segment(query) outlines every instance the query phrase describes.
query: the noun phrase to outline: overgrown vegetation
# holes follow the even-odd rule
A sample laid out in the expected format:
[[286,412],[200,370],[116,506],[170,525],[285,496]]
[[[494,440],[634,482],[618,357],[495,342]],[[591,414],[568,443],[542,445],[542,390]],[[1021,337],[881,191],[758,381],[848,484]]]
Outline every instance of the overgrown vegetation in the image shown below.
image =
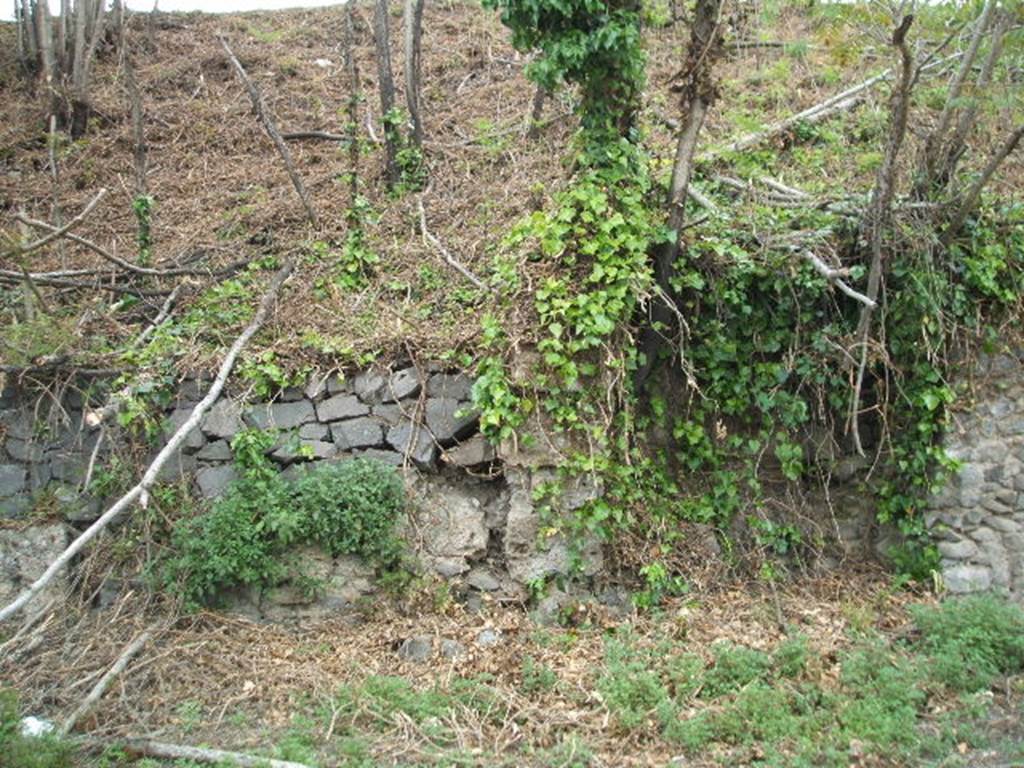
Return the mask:
[[392,529],[405,505],[404,485],[395,470],[372,460],[359,458],[337,463],[321,463],[293,480],[285,480],[265,455],[275,446],[276,436],[270,432],[248,431],[237,434],[232,443],[241,477],[204,513],[178,520],[172,533],[171,554],[162,565],[162,579],[193,607],[214,601],[227,589],[237,586],[266,588],[289,578],[303,581],[304,574],[291,570],[286,550],[301,544],[317,545],[331,555],[356,554],[383,568],[394,568],[402,552]]
[[838,657],[838,681],[829,682],[823,662],[800,636],[793,636],[770,653],[727,643],[714,645],[709,663],[667,641],[651,646],[640,646],[628,635],[609,639],[604,670],[596,685],[620,729],[655,734],[695,756],[714,754],[716,763],[791,766],[848,766],[852,755],[886,764],[931,764],[948,756],[958,744],[975,744],[985,708],[983,693],[1002,676],[1024,673],[1020,638],[1024,615],[1019,607],[989,596],[951,601],[939,607],[916,609],[915,619],[920,635],[910,642],[889,644],[877,636],[860,637]]
[[[710,524],[724,534],[742,519],[760,556],[763,577],[817,545],[786,513],[768,509],[786,482],[797,496],[813,485],[827,483],[839,455],[865,450],[875,470],[864,491],[876,498],[879,521],[897,526],[905,541],[892,555],[898,568],[910,577],[929,580],[939,561],[920,512],[955,464],[939,445],[951,407],[958,401],[950,375],[972,348],[992,345],[1019,310],[1024,277],[1021,210],[1015,206],[986,205],[968,220],[961,236],[941,243],[934,218],[886,220],[885,305],[873,338],[855,342],[865,331],[863,306],[836,293],[805,254],[822,249],[837,255],[854,284],[869,275],[859,208],[757,202],[700,216],[696,206],[671,277],[671,297],[652,286],[651,254],[665,239],[660,186],[648,181],[648,161],[632,127],[632,94],[643,81],[644,53],[630,31],[639,24],[628,4],[603,3],[605,26],[592,35],[589,4],[495,1],[518,46],[544,52],[527,72],[546,88],[565,82],[579,84],[581,122],[573,180],[546,211],[535,213],[514,228],[504,247],[525,261],[549,264],[547,275],[531,294],[539,358],[526,388],[509,373],[517,364],[498,323],[485,322],[484,340],[491,352],[479,364],[475,395],[486,433],[504,440],[540,411],[539,424],[568,435],[574,447],[562,466],[565,474],[599,476],[605,495],[566,516],[558,511],[558,488],[552,488],[550,530],[609,538],[629,522],[656,520],[661,552],[671,552],[676,520]],[[723,157],[746,179],[770,178],[805,149],[797,145],[787,152],[751,151]],[[645,360],[636,348],[637,322],[648,320],[645,305],[671,304],[671,323],[654,314],[654,329],[672,340],[660,361]],[[858,153],[878,155],[869,169],[885,176],[878,148],[890,129],[878,120],[853,138]],[[791,135],[795,145],[847,141],[840,133],[798,124]],[[648,597],[663,593],[677,576],[669,564],[655,561]],[[636,372],[653,364],[662,371],[642,394],[633,385]],[[501,280],[512,304],[527,300],[516,279]],[[951,11],[932,8],[924,21],[935,28]],[[643,450],[641,434],[670,449]],[[858,23],[896,25],[883,13]],[[596,88],[595,84],[622,80],[623,89]],[[856,363],[866,345],[864,371]]]

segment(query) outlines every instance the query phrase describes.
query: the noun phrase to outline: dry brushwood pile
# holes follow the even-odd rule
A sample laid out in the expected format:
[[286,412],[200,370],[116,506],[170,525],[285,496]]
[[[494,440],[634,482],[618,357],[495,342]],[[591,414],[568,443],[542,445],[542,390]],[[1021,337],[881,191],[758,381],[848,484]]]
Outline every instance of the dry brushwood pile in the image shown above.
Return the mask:
[[[528,0],[356,2],[323,9],[212,15],[127,12],[120,0],[69,0],[57,18],[34,0],[17,0],[15,23],[0,23],[0,397],[21,390],[58,407],[83,382],[100,382],[80,420],[99,434],[81,490],[104,484],[104,514],[76,528],[69,547],[0,611],[0,768],[258,766],[980,766],[1024,765],[1024,611],[988,594],[943,602],[943,564],[924,510],[957,464],[941,447],[953,413],[974,395],[955,380],[971,356],[1019,346],[1024,275],[1023,18],[1017,0],[948,4]],[[378,541],[377,586],[350,617],[272,624],[211,608],[177,590],[203,563],[164,578],[188,532],[245,507],[241,492],[203,501],[158,476],[221,394],[270,400],[318,375],[400,365],[473,375],[473,426],[494,444],[488,481],[534,422],[558,437],[563,463],[530,488],[539,539],[604,542],[609,581],[577,600],[573,573],[519,584],[527,599],[498,599],[422,573]],[[845,473],[842,497],[864,496],[895,542],[884,565],[831,554],[834,476]],[[288,506],[258,429],[233,433],[229,457],[262,502]],[[293,535],[307,522],[249,509],[247,542]],[[58,501],[40,493],[28,514],[0,520],[0,534],[63,521]],[[169,439],[157,421],[182,382],[204,386]],[[135,441],[106,466],[99,445],[117,423]],[[583,477],[598,491],[559,518],[565,487]],[[237,585],[280,585],[281,568],[262,560]]]

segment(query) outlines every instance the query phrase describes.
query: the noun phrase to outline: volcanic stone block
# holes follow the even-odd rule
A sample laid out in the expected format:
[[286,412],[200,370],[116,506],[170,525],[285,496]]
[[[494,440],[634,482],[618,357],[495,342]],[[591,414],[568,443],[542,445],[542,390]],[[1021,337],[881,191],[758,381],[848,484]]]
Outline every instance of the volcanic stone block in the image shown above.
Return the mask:
[[27,472],[23,467],[13,464],[0,465],[0,498],[7,498],[21,493],[26,489],[27,481]]
[[[174,410],[167,419],[165,425],[165,434],[169,439],[186,422],[191,415],[191,409],[180,408]],[[189,431],[182,446],[188,452],[197,450],[205,445],[205,439],[200,428],[196,427]]]
[[248,412],[248,418],[258,429],[294,429],[304,424],[315,420],[316,416],[313,405],[309,401],[303,400],[295,402],[255,405]]
[[384,440],[383,426],[369,418],[359,418],[330,424],[330,429],[333,440],[339,451],[348,451],[361,448],[375,447],[383,444]]
[[203,467],[196,472],[196,482],[203,496],[208,499],[220,497],[237,477],[237,473],[234,467],[229,465],[215,466]]
[[462,373],[438,373],[431,376],[427,385],[427,395],[431,397],[438,397],[453,398],[459,400],[471,400],[473,382],[470,377]]
[[390,428],[387,434],[387,443],[403,456],[407,453],[414,462],[423,469],[432,467],[436,451],[436,447],[433,439],[424,428],[416,428],[409,422],[404,422]]
[[479,417],[478,413],[464,403],[452,398],[432,398],[427,401],[426,408],[426,426],[437,441],[443,444],[448,443],[461,437],[465,437],[472,432]]
[[382,394],[382,401],[387,402],[394,402],[415,396],[420,391],[420,382],[417,370],[413,366],[395,372],[389,377]]
[[331,422],[346,419],[350,419],[368,415],[370,411],[369,406],[360,401],[355,395],[345,394],[338,394],[320,403],[316,407],[317,416],[320,422]]
[[229,439],[243,430],[245,426],[242,421],[242,411],[238,403],[225,397],[216,401],[203,419],[203,432],[212,437]]
[[230,461],[234,457],[228,440],[218,440],[210,443],[196,454],[196,458],[201,461]]

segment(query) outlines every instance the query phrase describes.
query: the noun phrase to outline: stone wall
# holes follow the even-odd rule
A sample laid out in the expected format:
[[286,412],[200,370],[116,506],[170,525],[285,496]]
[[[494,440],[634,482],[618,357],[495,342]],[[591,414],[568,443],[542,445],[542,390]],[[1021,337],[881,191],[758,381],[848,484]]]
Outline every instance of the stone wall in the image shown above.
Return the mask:
[[[399,468],[406,480],[410,501],[408,518],[401,523],[403,533],[425,570],[458,580],[470,590],[520,599],[533,581],[570,572],[569,546],[559,537],[539,537],[541,520],[533,500],[537,484],[551,479],[560,457],[545,436],[496,449],[478,433],[478,419],[471,406],[472,380],[460,372],[406,366],[392,371],[366,370],[347,377],[336,375],[313,377],[304,388],[287,389],[272,400],[252,402],[237,391],[217,401],[161,473],[161,481],[190,483],[198,497],[214,501],[236,477],[230,440],[244,428],[275,429],[278,437],[269,457],[288,475],[306,463],[368,457]],[[131,466],[142,466],[156,448],[140,449],[114,430],[98,445],[99,432],[84,427],[87,405],[81,393],[56,397],[6,387],[0,400],[0,521],[7,520],[5,536],[0,536],[0,593],[11,592],[36,577],[74,531],[94,521],[112,499],[91,497],[84,485],[92,461],[94,477],[109,470],[115,453],[128,454]],[[267,618],[336,609],[374,591],[372,574],[362,563],[305,551],[303,562],[324,586],[315,599],[287,584],[263,594],[237,594],[235,602],[248,612]],[[166,436],[184,422],[209,385],[204,380],[185,380],[163,416]],[[566,494],[566,504],[578,506],[597,491],[582,480]],[[593,541],[584,551],[585,572],[595,575],[601,568],[601,548]],[[23,542],[43,537],[51,545],[44,554],[28,557]],[[31,521],[41,513],[46,515],[45,531]],[[56,512],[64,524],[52,522]]]
[[973,405],[956,415],[946,437],[946,451],[962,464],[946,488],[932,499],[927,520],[942,557],[942,569],[945,585],[951,592],[962,593],[992,589],[1010,594],[1015,599],[1024,600],[1024,352],[982,358],[975,372]]

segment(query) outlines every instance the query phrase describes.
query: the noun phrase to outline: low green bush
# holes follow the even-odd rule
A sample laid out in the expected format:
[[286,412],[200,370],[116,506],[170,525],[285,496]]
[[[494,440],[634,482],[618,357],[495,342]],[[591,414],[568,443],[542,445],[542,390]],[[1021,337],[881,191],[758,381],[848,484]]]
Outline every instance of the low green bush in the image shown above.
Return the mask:
[[922,634],[916,648],[929,658],[930,677],[953,690],[968,693],[990,688],[997,676],[1024,673],[1024,609],[1001,598],[989,594],[949,600],[936,607],[917,606],[911,609],[912,615]]
[[288,548],[305,543],[319,545],[332,555],[357,554],[384,568],[394,565],[400,557],[401,547],[392,529],[405,504],[403,482],[394,469],[374,460],[359,458],[340,463],[320,464],[291,482],[284,479],[270,465],[260,449],[262,442],[247,434],[236,439],[241,457],[241,476],[207,513],[178,521],[171,535],[172,554],[163,562],[163,582],[183,596],[189,606],[208,604],[227,589],[238,587],[264,587],[278,583],[289,576],[285,554]]

